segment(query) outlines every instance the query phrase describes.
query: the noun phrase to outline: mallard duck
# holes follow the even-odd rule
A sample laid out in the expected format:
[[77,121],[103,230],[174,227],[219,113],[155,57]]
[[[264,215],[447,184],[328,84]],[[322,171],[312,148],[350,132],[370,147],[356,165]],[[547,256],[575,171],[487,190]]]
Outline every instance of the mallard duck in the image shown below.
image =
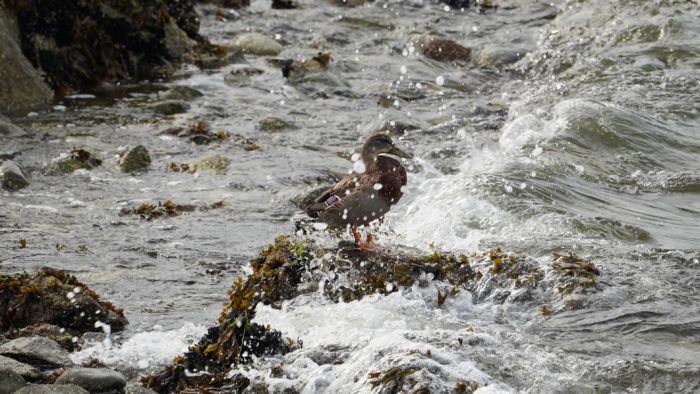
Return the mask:
[[368,138],[363,144],[361,152],[361,159],[364,166],[364,172],[350,174],[322,193],[309,205],[304,208],[305,213],[310,216],[334,229],[343,229],[350,228],[358,244],[363,247],[371,244],[372,236],[368,235],[366,244],[362,242],[357,227],[368,224],[377,219],[381,220],[391,207],[399,201],[403,194],[401,188],[407,183],[407,176],[406,171],[399,161],[389,155],[407,158],[412,156],[396,147],[389,136],[382,134],[375,134]]

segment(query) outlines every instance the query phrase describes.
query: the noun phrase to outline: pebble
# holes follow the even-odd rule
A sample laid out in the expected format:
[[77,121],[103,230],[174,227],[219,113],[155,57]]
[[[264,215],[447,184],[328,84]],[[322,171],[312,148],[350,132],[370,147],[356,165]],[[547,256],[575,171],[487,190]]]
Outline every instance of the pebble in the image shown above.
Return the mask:
[[56,385],[67,384],[73,384],[79,386],[92,393],[98,393],[116,391],[121,391],[126,385],[126,379],[121,373],[107,368],[75,368],[65,371],[56,381]]
[[52,368],[57,367],[74,365],[68,356],[68,352],[64,349],[56,342],[50,339],[38,336],[33,336],[15,339],[0,346],[0,354],[35,366]]
[[41,371],[37,368],[8,357],[0,356],[0,370],[9,370],[13,371],[24,378],[25,380],[32,381],[38,380],[41,376]]
[[11,160],[7,160],[0,164],[0,183],[3,189],[10,191],[16,191],[30,185],[30,177],[24,169],[15,162]]
[[278,132],[289,129],[298,129],[295,125],[282,119],[274,117],[267,117],[261,121],[260,126],[260,131],[274,132]]
[[0,394],[9,394],[13,393],[21,388],[25,386],[25,380],[19,374],[12,370],[6,369],[0,369]]

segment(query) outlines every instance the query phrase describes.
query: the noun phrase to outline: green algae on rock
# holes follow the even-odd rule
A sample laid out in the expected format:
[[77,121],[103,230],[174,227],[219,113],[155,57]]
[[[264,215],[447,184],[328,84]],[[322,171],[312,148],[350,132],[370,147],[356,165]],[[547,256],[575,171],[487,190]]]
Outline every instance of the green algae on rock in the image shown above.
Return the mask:
[[0,330],[5,331],[19,329],[36,324],[45,323],[56,325],[66,329],[67,333],[77,334],[101,329],[94,324],[98,321],[110,325],[113,331],[118,331],[124,328],[128,322],[124,315],[122,310],[115,307],[109,302],[101,301],[98,294],[69,274],[49,268],[44,268],[33,274],[0,275]]
[[91,170],[101,165],[102,161],[93,153],[84,149],[78,148],[74,148],[68,154],[53,160],[46,169],[46,175],[57,175],[68,174],[80,169]]

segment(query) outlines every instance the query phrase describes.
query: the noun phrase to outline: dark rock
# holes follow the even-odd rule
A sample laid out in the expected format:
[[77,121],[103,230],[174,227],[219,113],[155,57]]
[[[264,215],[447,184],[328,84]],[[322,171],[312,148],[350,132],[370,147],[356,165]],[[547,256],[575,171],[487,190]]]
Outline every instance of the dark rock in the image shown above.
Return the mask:
[[28,364],[23,363],[11,358],[3,356],[0,356],[0,371],[5,370],[9,370],[13,371],[28,381],[35,381],[41,378],[41,372],[39,369]]
[[74,365],[68,356],[69,353],[56,342],[47,338],[36,336],[15,339],[0,346],[0,354],[28,364],[42,368],[53,368]]
[[132,0],[116,1],[112,0],[78,1],[65,2],[58,0],[13,1],[21,35],[22,50],[32,64],[46,72],[49,82],[54,88],[91,86],[106,80],[148,77],[156,75],[164,70],[163,66],[179,62],[184,48],[190,43],[186,37],[203,41],[197,34],[199,21],[191,0],[168,0],[162,1]]
[[272,117],[267,117],[260,122],[260,130],[270,132],[279,132],[285,130],[293,129],[297,129],[297,126],[280,118]]
[[183,101],[175,100],[167,100],[152,105],[151,108],[156,113],[164,115],[171,115],[183,113],[190,109],[190,105]]
[[119,166],[122,172],[129,173],[141,172],[147,170],[151,163],[151,159],[148,151],[142,144],[124,151],[119,161]]
[[67,154],[53,160],[49,165],[45,171],[47,175],[62,175],[71,173],[79,169],[83,169],[90,170],[102,165],[102,160],[98,158],[92,153],[84,149],[74,148]]
[[8,369],[4,369],[0,368],[0,394],[11,394],[25,386],[25,380],[18,374],[14,371]]
[[15,394],[89,394],[89,392],[84,389],[80,387],[75,385],[70,384],[68,385],[28,385],[21,389],[15,392]]
[[274,9],[295,9],[299,7],[299,5],[298,1],[294,0],[272,0],[272,5],[270,6]]
[[[4,1],[0,5],[0,113],[17,113],[48,105],[53,97],[53,92],[43,79],[41,75],[32,65],[22,52],[20,34],[16,16],[7,9]],[[4,134],[2,125],[0,125],[0,135]]]
[[111,392],[118,392],[126,386],[126,378],[119,372],[104,368],[74,368],[66,371],[55,381],[55,384],[73,384],[79,386],[92,393]]
[[414,46],[418,52],[429,58],[442,62],[461,61],[467,61],[469,58],[472,50],[463,46],[449,39],[427,34],[414,36],[410,39],[409,44]]
[[97,321],[110,325],[113,332],[121,330],[128,323],[121,310],[116,308],[110,302],[100,301],[99,295],[71,275],[48,268],[43,268],[39,272],[32,274],[25,273],[13,275],[0,275],[0,330],[16,329],[41,323],[60,325],[65,328],[68,334],[74,335],[89,331],[100,331],[100,327],[94,327]]
[[[26,132],[21,128],[11,123],[8,118],[2,119],[0,117],[0,136],[15,137],[20,137],[26,135]],[[2,92],[2,88],[0,86],[0,100],[10,100],[10,98],[3,98],[10,95]]]
[[250,5],[250,0],[199,0],[200,2],[205,3],[215,3],[216,5],[228,8],[238,9],[246,7]]
[[24,169],[13,161],[9,160],[0,163],[0,183],[3,189],[10,191],[16,191],[30,185],[30,177]]

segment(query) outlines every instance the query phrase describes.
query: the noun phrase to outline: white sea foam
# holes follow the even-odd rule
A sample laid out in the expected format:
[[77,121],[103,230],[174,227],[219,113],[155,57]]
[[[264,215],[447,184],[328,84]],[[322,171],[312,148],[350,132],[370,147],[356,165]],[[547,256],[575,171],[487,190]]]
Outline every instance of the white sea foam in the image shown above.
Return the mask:
[[184,353],[190,345],[206,333],[206,327],[187,322],[179,329],[164,331],[158,327],[146,332],[137,333],[121,344],[114,344],[110,341],[104,341],[82,350],[71,354],[71,358],[77,365],[91,359],[95,359],[109,366],[130,365],[145,369],[151,367],[165,366],[175,357]]

